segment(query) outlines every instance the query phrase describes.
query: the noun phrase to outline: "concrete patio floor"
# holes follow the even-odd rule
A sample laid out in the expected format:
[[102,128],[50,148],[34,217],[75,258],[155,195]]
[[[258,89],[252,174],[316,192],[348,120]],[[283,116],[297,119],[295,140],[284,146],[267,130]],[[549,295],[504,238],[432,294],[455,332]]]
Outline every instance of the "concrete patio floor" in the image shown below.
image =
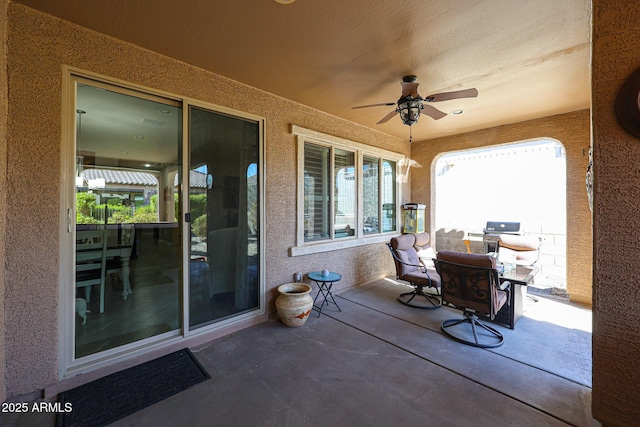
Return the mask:
[[[496,326],[505,336],[505,344],[500,348],[487,350],[466,346],[448,338],[438,330],[442,319],[460,316],[460,312],[445,307],[435,310],[417,310],[398,303],[395,298],[404,288],[393,280],[386,279],[364,286],[348,289],[336,296],[341,312],[335,306],[325,307],[320,318],[315,311],[303,327],[288,328],[279,321],[269,321],[214,341],[194,353],[213,378],[112,424],[118,426],[332,426],[469,426],[596,426],[601,425],[591,417],[591,311],[558,300],[543,298],[537,303],[528,304],[527,311],[514,330]],[[9,425],[55,425],[52,417],[24,418],[12,420]]]

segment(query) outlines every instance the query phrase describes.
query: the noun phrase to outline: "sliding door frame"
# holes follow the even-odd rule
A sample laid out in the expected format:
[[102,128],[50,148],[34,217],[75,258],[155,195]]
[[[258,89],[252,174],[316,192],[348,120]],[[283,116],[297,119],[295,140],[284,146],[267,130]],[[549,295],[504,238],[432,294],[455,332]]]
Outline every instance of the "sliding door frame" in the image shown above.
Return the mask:
[[[258,168],[259,192],[259,244],[258,248],[259,256],[259,305],[258,309],[236,315],[208,326],[189,328],[189,318],[190,312],[189,301],[189,286],[183,286],[183,298],[185,310],[183,318],[183,333],[185,337],[195,337],[207,334],[212,330],[217,329],[221,326],[232,327],[256,316],[261,316],[266,313],[265,282],[265,246],[264,241],[265,231],[264,198],[265,168],[264,163],[265,119],[262,117],[193,99],[185,98],[183,104],[183,155],[182,176],[186,178],[185,188],[190,188],[188,180],[190,176],[190,129],[189,114],[191,106],[253,122],[258,123],[259,164]],[[185,221],[183,216],[183,246],[186,250],[184,256],[188,258],[190,245],[190,224]],[[189,206],[189,191],[181,191],[182,206]],[[189,270],[184,267],[182,279],[184,283],[189,283]]]
[[[59,293],[58,316],[58,377],[62,380],[120,363],[135,358],[148,358],[151,353],[178,346],[186,346],[224,335],[246,325],[262,321],[266,314],[265,301],[265,153],[266,119],[262,117],[194,99],[187,98],[68,66],[64,66],[62,72],[61,155],[59,222],[59,272],[58,289]],[[181,270],[182,290],[180,305],[182,311],[181,328],[139,341],[76,359],[74,352],[75,296],[75,183],[76,134],[75,130],[77,85],[78,81],[145,98],[164,99],[181,104],[183,117],[182,126],[182,158],[180,187],[182,212],[178,222],[182,232],[182,266]],[[190,224],[185,221],[185,216],[189,211],[189,109],[193,106],[255,122],[259,125],[259,248],[259,308],[194,330],[189,329],[189,243]]]

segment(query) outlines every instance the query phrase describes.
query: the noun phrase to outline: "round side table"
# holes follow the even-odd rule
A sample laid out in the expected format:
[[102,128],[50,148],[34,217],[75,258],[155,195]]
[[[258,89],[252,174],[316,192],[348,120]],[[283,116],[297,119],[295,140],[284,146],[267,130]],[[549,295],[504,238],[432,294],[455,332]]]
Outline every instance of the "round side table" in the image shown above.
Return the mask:
[[[318,286],[319,290],[314,300],[314,307],[319,310],[318,317],[319,317],[325,305],[333,304],[341,311],[332,294],[331,290],[333,283],[339,281],[343,277],[339,274],[334,272],[329,272],[329,275],[323,276],[321,270],[320,271],[308,273],[309,279],[315,281]],[[318,307],[316,301],[321,294],[323,298],[322,304]]]

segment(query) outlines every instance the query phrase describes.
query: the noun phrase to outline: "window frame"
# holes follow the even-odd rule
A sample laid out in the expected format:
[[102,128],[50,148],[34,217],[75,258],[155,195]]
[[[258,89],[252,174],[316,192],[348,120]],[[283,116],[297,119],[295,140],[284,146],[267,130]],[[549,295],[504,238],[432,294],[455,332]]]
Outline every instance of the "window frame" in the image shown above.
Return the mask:
[[[291,124],[291,133],[297,137],[297,169],[296,244],[289,249],[290,256],[298,256],[388,241],[390,235],[399,234],[400,227],[399,220],[401,216],[399,212],[402,198],[399,174],[399,163],[405,156],[401,154],[308,129]],[[304,182],[305,158],[305,143],[330,148],[331,169],[334,163],[334,149],[340,149],[355,153],[355,168],[357,201],[356,206],[356,220],[354,236],[336,238],[333,232],[334,214],[334,179],[330,175],[330,211],[329,215],[330,225],[330,234],[329,239],[305,241]],[[363,161],[365,156],[371,158],[378,158],[381,168],[384,161],[395,162],[395,196],[394,200],[396,213],[395,218],[395,229],[390,231],[383,231],[382,220],[383,216],[382,172],[378,184],[379,190],[378,195],[379,231],[374,233],[364,233],[363,224],[364,219],[363,186]]]

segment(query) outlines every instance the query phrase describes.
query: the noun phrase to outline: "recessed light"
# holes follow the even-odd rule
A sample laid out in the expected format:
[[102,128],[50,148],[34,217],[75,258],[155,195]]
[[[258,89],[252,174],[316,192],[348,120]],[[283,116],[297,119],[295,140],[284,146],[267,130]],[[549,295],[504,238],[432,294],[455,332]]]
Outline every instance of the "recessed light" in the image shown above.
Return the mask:
[[148,164],[144,164],[144,167],[148,168],[151,167],[151,164],[147,163]]
[[450,114],[455,115],[459,115],[464,113],[466,111],[462,110],[454,110],[450,112]]
[[290,4],[294,2],[296,0],[274,0],[278,3],[283,4]]
[[145,138],[145,136],[141,135],[134,135],[134,138],[140,140],[146,139]]

